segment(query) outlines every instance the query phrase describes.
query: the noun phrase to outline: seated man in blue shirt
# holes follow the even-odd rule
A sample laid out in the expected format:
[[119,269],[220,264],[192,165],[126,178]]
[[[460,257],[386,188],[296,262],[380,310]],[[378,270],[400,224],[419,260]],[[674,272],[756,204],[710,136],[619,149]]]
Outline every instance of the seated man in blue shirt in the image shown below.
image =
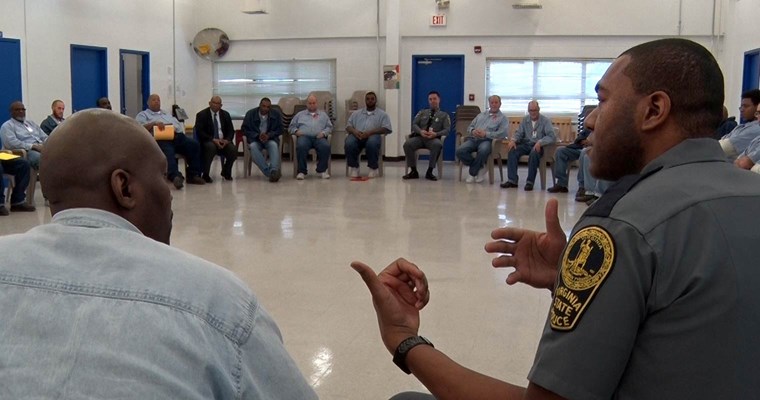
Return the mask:
[[307,173],[307,156],[310,149],[314,148],[317,153],[317,165],[316,172],[320,175],[322,179],[329,179],[328,167],[331,151],[330,143],[327,139],[333,130],[333,126],[327,114],[323,111],[317,109],[317,101],[316,96],[310,95],[307,99],[307,109],[301,111],[295,115],[291,121],[289,128],[290,133],[296,136],[296,155],[298,172],[296,178],[298,180],[304,180]]
[[755,115],[756,108],[760,105],[760,89],[753,89],[742,93],[741,100],[740,110],[743,123],[737,126],[728,134],[723,137],[719,141],[727,157],[734,159],[745,151],[752,140],[760,135],[760,124]]
[[[737,167],[755,172],[760,174],[760,136],[759,136],[752,140],[744,152],[734,162]],[[756,108],[755,117],[760,119],[760,103]]]
[[[456,151],[456,156],[465,166],[469,166],[469,175],[466,180],[467,183],[478,183],[483,182],[486,170],[485,165],[492,152],[492,141],[495,139],[502,139],[506,137],[507,133],[508,122],[506,118],[500,110],[501,105],[501,101],[500,97],[496,95],[489,96],[489,109],[479,114],[471,123],[467,131],[469,135]],[[477,153],[475,157],[471,156],[473,152]]]
[[540,114],[540,108],[538,102],[534,100],[528,104],[528,115],[524,117],[514,136],[508,143],[506,149],[508,153],[508,180],[501,185],[502,188],[517,188],[519,178],[517,173],[519,158],[524,155],[529,155],[527,180],[524,188],[527,192],[533,190],[534,183],[540,160],[543,155],[543,146],[549,145],[556,142],[556,138],[551,121],[548,117]]
[[[282,134],[283,127],[281,114],[278,111],[271,108],[271,99],[264,97],[260,102],[258,107],[249,110],[246,114],[241,128],[247,138],[251,155],[253,161],[264,175],[268,177],[270,182],[278,182],[281,176],[280,143],[279,139]],[[265,148],[269,157],[268,164],[263,152]]]
[[350,134],[346,136],[344,147],[350,177],[354,178],[359,176],[359,156],[364,147],[366,151],[370,178],[378,177],[379,159],[381,155],[382,135],[386,135],[392,132],[392,128],[390,119],[385,111],[376,107],[377,99],[376,94],[370,91],[365,96],[365,107],[352,113],[348,120],[346,130]]
[[57,128],[43,154],[44,161],[40,172],[42,188],[49,198],[52,221],[21,234],[0,237],[0,313],[6,317],[0,325],[0,378],[3,398],[71,398],[104,399],[119,398],[160,399],[314,399],[318,398],[284,347],[278,326],[246,285],[226,269],[170,246],[172,223],[172,196],[165,182],[166,161],[154,139],[135,120],[107,110],[94,109],[78,112]]
[[174,184],[175,188],[180,189],[184,186],[184,180],[178,169],[178,164],[175,155],[176,153],[186,156],[187,165],[187,183],[201,185],[206,183],[201,177],[200,145],[195,139],[187,137],[184,133],[184,127],[177,119],[161,110],[161,101],[158,94],[150,94],[148,101],[148,108],[137,114],[136,119],[149,133],[154,134],[154,129],[163,130],[165,126],[170,125],[174,127],[174,140],[156,140],[159,146],[166,157],[168,166],[167,177]]
[[27,152],[27,158],[32,168],[38,171],[40,166],[40,159],[44,144],[49,136],[36,124],[30,120],[26,119],[26,109],[23,103],[19,101],[15,101],[10,106],[9,111],[12,117],[0,127],[0,139],[3,144],[3,148],[10,150],[22,149]]

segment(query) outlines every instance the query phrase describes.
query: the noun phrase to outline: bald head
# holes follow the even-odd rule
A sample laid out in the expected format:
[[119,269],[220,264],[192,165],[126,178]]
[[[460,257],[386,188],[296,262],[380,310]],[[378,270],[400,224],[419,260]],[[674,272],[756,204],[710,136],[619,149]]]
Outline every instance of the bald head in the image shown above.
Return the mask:
[[151,94],[148,99],[147,104],[148,108],[152,111],[156,112],[160,111],[161,107],[161,100],[159,95],[157,94]]
[[209,108],[210,108],[212,112],[218,112],[222,107],[222,100],[220,96],[214,96],[210,99],[209,104]]
[[40,178],[42,188],[49,201],[52,215],[67,209],[84,207],[105,210],[121,216],[129,221],[149,237],[167,243],[171,229],[171,195],[165,179],[166,169],[166,160],[155,141],[145,129],[132,119],[103,109],[89,109],[75,114],[57,127],[56,133],[47,140],[41,161]]
[[317,99],[315,95],[309,95],[306,100],[307,110],[312,113],[317,111]]

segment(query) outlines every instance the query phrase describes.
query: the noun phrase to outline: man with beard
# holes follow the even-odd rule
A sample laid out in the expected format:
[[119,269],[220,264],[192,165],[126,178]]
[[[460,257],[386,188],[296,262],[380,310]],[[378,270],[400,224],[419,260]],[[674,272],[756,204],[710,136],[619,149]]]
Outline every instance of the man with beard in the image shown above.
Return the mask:
[[[439,399],[754,399],[760,389],[758,362],[760,358],[760,307],[760,270],[755,266],[760,256],[760,176],[733,167],[711,135],[720,123],[724,93],[723,76],[713,56],[702,45],[683,39],[663,39],[636,46],[617,58],[596,86],[600,104],[584,122],[596,134],[591,169],[596,178],[618,181],[580,218],[567,241],[558,219],[556,198],[547,201],[545,233],[510,227],[494,230],[485,250],[496,255],[492,266],[516,268],[507,278],[507,284],[524,283],[549,290],[553,299],[526,388],[483,375],[457,364],[419,335],[419,312],[429,300],[428,282],[419,267],[399,258],[378,275],[361,262],[352,262],[371,292],[383,342],[402,371],[413,374]],[[417,394],[397,398],[424,398]]]
[[365,94],[365,108],[359,109],[350,116],[347,122],[346,130],[348,134],[345,139],[344,148],[349,169],[349,177],[354,178],[359,177],[359,158],[362,148],[366,148],[369,173],[369,178],[379,177],[379,160],[381,156],[382,137],[392,132],[392,128],[389,116],[381,109],[376,107],[377,97],[375,93],[370,91]]
[[52,114],[45,119],[40,126],[43,131],[47,134],[50,135],[57,126],[64,121],[63,114],[65,108],[65,104],[60,100],[54,100],[51,106]]
[[36,124],[30,120],[26,119],[26,109],[23,103],[19,101],[14,101],[9,108],[11,118],[0,127],[0,138],[4,148],[9,150],[24,149],[27,153],[27,159],[33,169],[39,170],[41,153],[43,152],[44,144],[49,136]]
[[0,327],[0,379],[3,398],[53,398],[310,399],[317,397],[285,350],[278,327],[247,286],[226,269],[169,246],[172,224],[171,193],[165,181],[167,161],[155,141],[135,120],[107,110],[94,109],[79,112],[60,125],[47,144],[40,173],[43,189],[49,198],[52,221],[22,234],[0,237],[0,313],[5,316]]

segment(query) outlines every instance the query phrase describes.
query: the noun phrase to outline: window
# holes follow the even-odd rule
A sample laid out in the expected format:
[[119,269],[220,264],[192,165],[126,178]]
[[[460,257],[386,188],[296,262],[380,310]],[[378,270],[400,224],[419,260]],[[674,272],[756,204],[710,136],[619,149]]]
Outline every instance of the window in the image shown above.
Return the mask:
[[275,61],[227,62],[218,62],[214,64],[214,82],[213,93],[222,97],[225,108],[230,113],[232,117],[242,119],[248,110],[258,106],[260,100],[264,97],[270,98],[273,104],[277,104],[281,97],[294,96],[305,99],[311,91],[328,91],[336,95],[336,60],[297,60]]
[[542,113],[551,114],[577,114],[583,106],[597,104],[595,85],[611,64],[612,60],[519,60],[489,59],[487,63],[486,78],[487,95],[497,94],[502,98],[502,112],[511,115],[522,115],[526,113],[528,102],[533,99],[539,100]]

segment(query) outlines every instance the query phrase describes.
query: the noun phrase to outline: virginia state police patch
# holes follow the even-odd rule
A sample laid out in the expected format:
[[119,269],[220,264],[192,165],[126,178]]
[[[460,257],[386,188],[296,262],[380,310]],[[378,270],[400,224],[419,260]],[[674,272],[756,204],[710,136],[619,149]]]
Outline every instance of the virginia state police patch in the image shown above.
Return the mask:
[[611,270],[615,259],[615,245],[609,233],[600,226],[589,226],[578,231],[571,239],[563,255],[561,268],[550,314],[550,321],[552,329],[562,331],[569,331],[575,328],[583,313]]

